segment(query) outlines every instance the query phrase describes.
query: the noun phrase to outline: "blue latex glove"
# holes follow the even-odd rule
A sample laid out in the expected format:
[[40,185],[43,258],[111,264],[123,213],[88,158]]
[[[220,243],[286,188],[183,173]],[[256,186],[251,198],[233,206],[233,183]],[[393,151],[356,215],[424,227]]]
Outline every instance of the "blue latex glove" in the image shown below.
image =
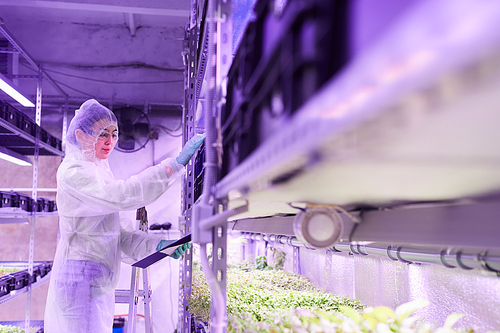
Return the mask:
[[196,134],[189,140],[186,143],[183,148],[176,160],[179,164],[186,165],[187,165],[189,161],[195,152],[198,147],[202,144],[204,140],[206,135],[204,134]]
[[168,255],[174,259],[179,259],[185,251],[191,247],[191,245],[190,243],[186,243],[178,247],[175,251],[175,252],[170,255]]
[[[175,259],[179,259],[182,255],[187,249],[191,248],[191,244],[189,243],[185,243],[177,248],[174,253],[170,254],[169,256]],[[158,251],[167,246],[173,243],[177,240],[161,240],[158,244],[156,250]]]

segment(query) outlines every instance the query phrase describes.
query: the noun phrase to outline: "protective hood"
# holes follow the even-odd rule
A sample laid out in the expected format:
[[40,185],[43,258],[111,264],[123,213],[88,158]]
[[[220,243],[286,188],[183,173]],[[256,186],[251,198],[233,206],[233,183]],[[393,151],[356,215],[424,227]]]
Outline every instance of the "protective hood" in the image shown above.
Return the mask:
[[[117,120],[113,112],[92,98],[83,103],[79,109],[75,111],[75,116],[71,121],[67,131],[66,156],[65,158],[81,160],[87,160],[93,162],[97,165],[109,170],[109,166],[106,158],[102,159],[96,157],[96,145],[100,137],[104,139],[106,135],[112,135],[106,131],[107,126],[115,126],[118,131]],[[109,147],[110,151],[114,148],[115,139]],[[112,133],[117,140],[118,132]]]

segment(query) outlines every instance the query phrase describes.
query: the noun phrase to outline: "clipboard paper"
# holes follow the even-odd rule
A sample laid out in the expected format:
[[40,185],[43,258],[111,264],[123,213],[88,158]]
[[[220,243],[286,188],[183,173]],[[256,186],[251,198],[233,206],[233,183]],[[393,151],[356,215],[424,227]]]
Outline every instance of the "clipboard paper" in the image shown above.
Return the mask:
[[155,263],[175,252],[176,249],[181,245],[187,243],[191,241],[191,234],[189,234],[170,244],[158,251],[138,261],[132,265],[133,267],[146,268]]

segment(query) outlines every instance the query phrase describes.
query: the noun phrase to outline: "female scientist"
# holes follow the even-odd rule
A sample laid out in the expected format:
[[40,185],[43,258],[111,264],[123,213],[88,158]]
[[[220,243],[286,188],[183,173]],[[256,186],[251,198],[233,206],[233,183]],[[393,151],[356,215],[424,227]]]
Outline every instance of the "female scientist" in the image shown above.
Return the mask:
[[[59,217],[60,239],[58,243],[51,276],[46,306],[44,328],[46,333],[111,333],[113,323],[115,290],[119,277],[121,259],[138,260],[171,242],[140,231],[127,231],[121,227],[119,212],[123,210],[134,210],[157,200],[181,174],[182,170],[205,137],[198,135],[188,141],[177,158],[168,158],[159,165],[150,167],[127,180],[115,180],[107,160],[118,138],[117,119],[111,111],[94,100],[87,100],[77,111],[68,128],[66,150],[66,155],[57,172],[57,202]],[[190,245],[186,244],[177,249],[171,256],[177,259]]]

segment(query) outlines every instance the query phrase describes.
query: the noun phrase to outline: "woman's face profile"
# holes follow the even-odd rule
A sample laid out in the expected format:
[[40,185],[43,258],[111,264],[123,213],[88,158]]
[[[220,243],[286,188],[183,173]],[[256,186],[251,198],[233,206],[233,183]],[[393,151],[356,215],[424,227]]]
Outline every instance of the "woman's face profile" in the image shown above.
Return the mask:
[[104,128],[104,126],[106,126],[106,120],[99,120],[92,126],[91,130],[95,132],[97,129],[105,128],[98,134],[97,133],[97,137],[85,133],[79,129],[76,130],[76,136],[81,145],[81,150],[91,161],[95,157],[102,160],[107,159],[115,144],[118,138],[118,133],[116,125],[111,125]]
[[100,159],[107,159],[116,142],[118,137],[117,130],[116,126],[107,126],[101,133],[98,137],[95,146],[95,156]]

